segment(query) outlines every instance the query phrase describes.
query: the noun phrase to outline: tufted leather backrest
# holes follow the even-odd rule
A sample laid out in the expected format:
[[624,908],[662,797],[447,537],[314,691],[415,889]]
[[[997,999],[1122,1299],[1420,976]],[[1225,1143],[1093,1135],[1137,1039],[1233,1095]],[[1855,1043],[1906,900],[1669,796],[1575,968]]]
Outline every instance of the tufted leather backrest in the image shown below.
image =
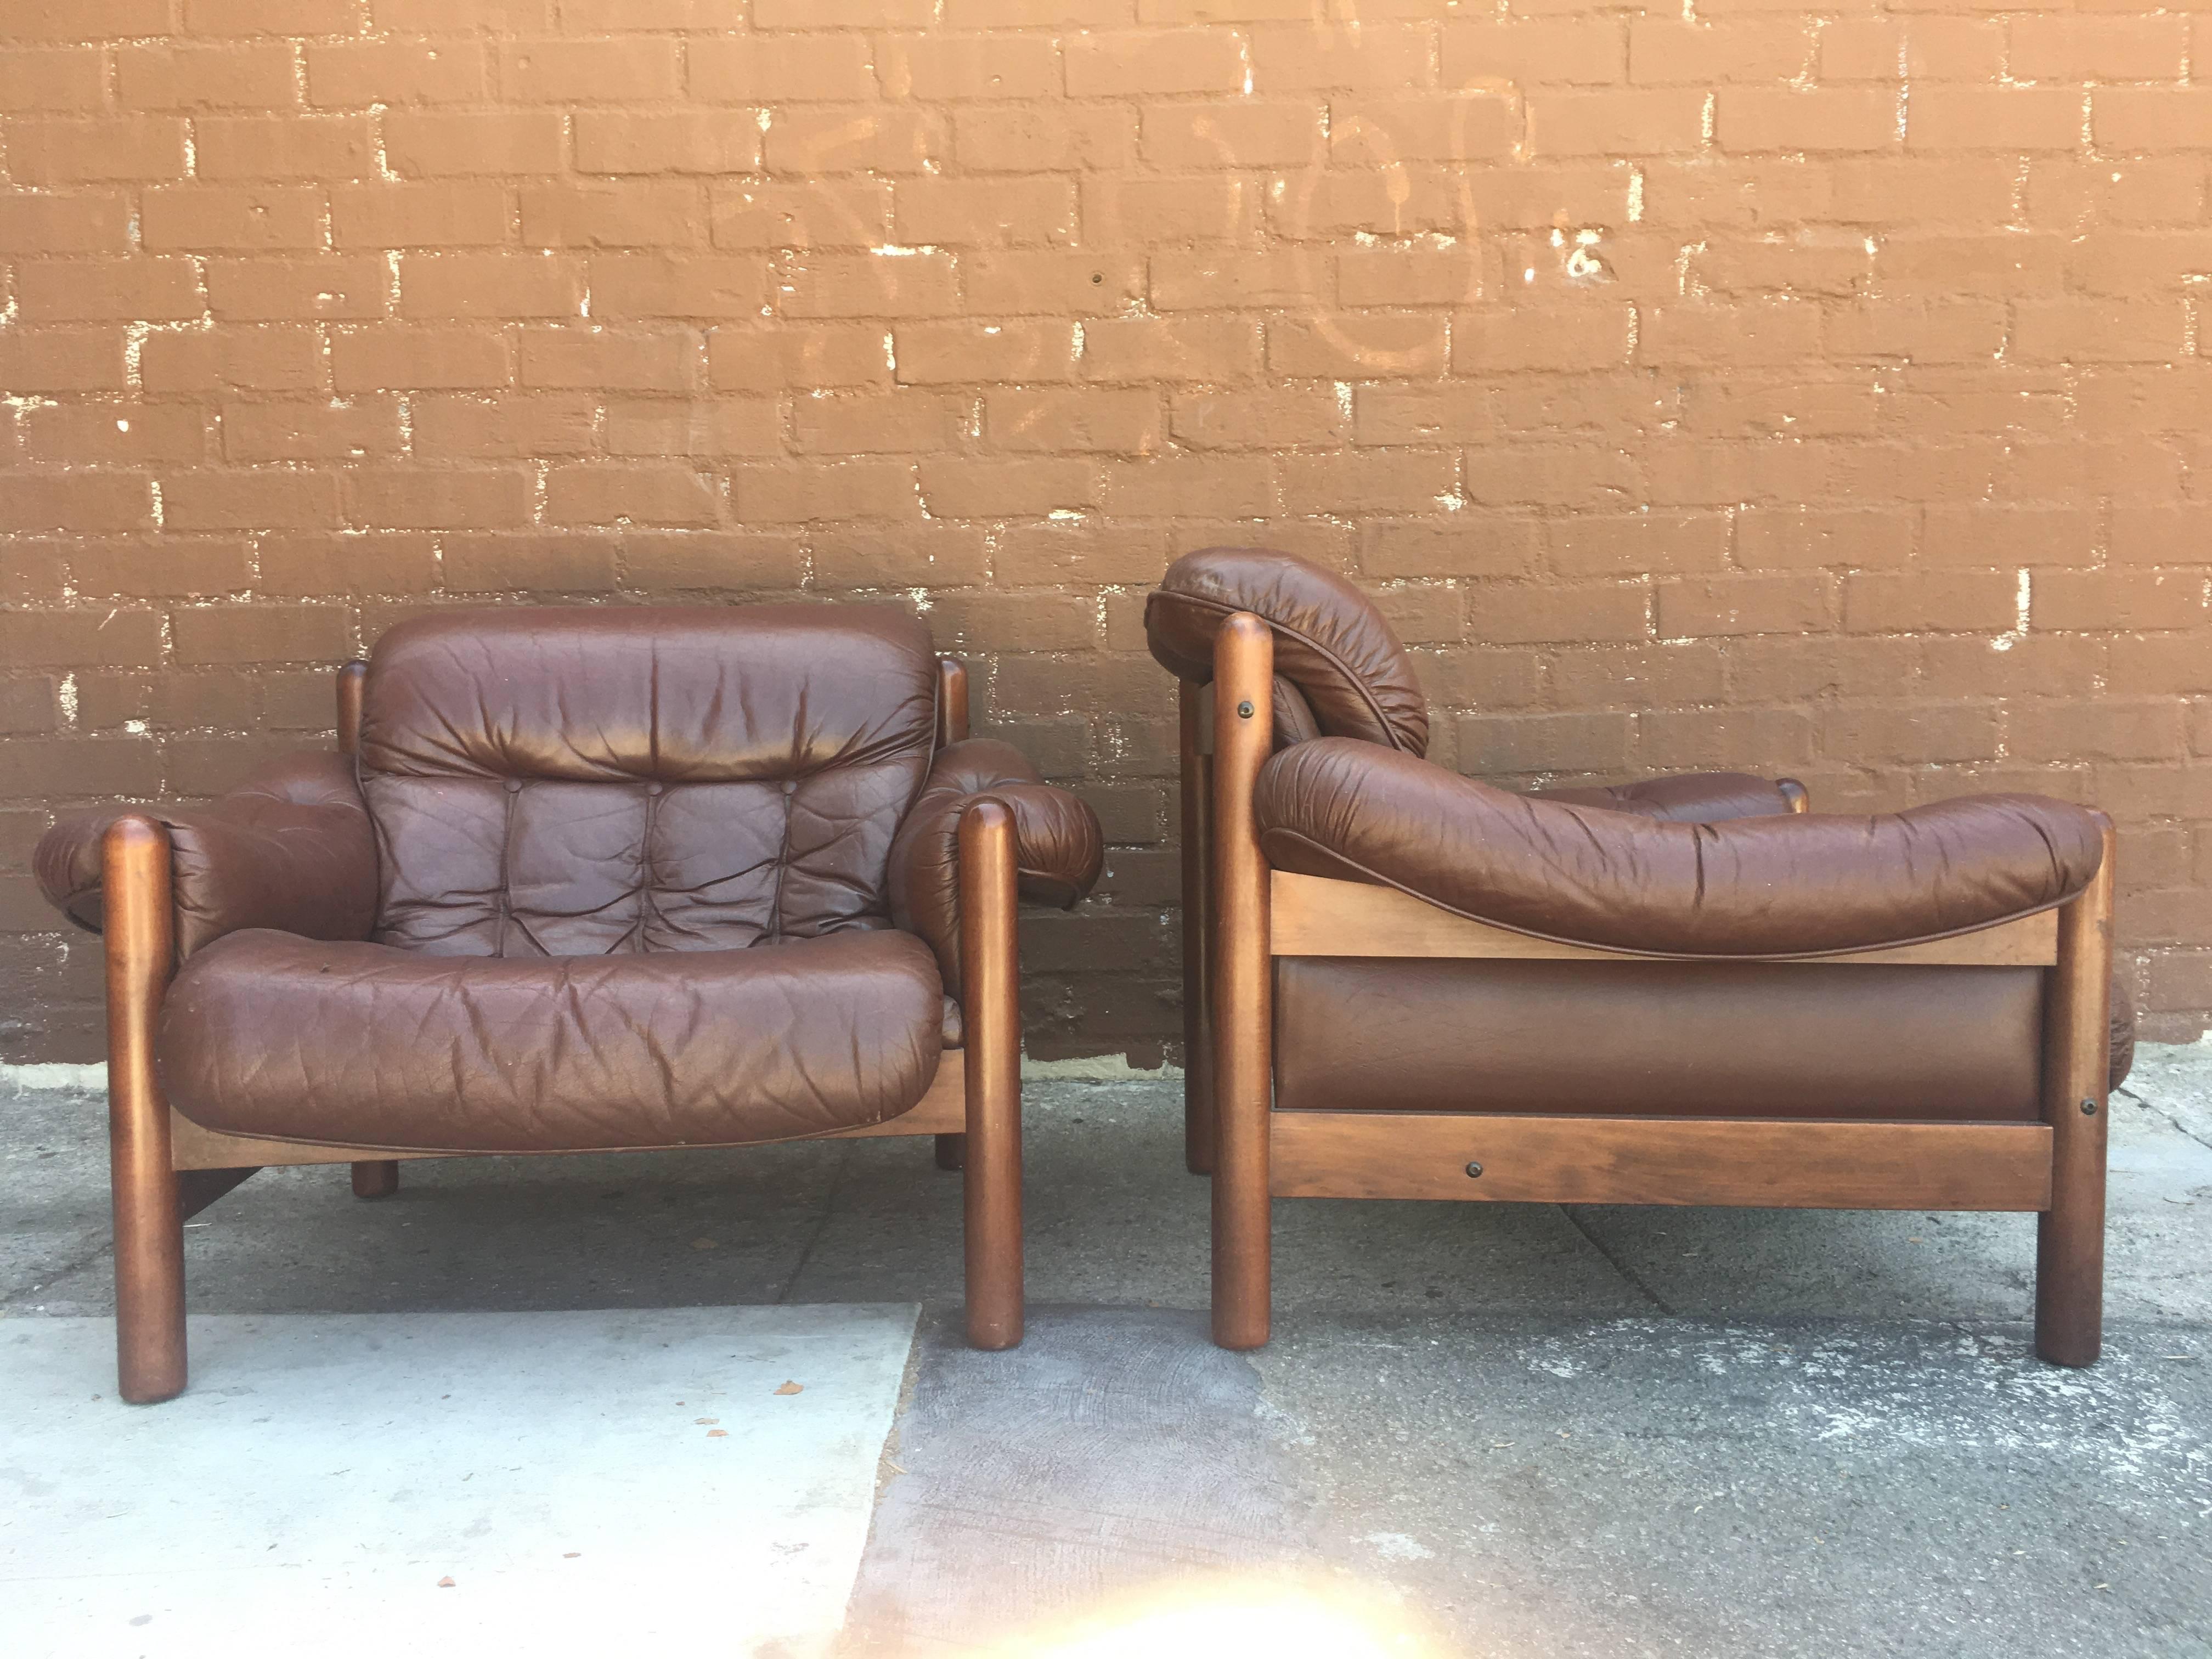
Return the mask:
[[1267,548],[1210,548],[1175,560],[1146,603],[1146,623],[1150,650],[1161,665],[1187,681],[1211,682],[1213,638],[1223,619],[1242,610],[1267,621],[1274,633],[1277,684],[1275,735],[1278,748],[1317,735],[1358,738],[1419,757],[1425,755],[1428,735],[1427,707],[1404,647],[1382,615],[1364,594],[1340,576],[1296,556]]
[[937,670],[926,629],[890,607],[793,605],[673,608],[504,608],[452,612],[395,626],[374,648],[364,690],[358,766],[380,855],[377,941],[437,954],[507,957],[722,949],[889,924],[886,863],[894,832],[919,790],[933,748]]

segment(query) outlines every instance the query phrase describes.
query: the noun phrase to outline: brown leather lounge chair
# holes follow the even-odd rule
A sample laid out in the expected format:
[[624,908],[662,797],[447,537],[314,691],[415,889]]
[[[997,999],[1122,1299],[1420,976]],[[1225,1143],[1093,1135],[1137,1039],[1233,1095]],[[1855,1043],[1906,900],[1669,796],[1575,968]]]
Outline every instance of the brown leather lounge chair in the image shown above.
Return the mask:
[[338,677],[338,752],[292,756],[208,806],[102,810],[56,825],[35,856],[44,890],[76,922],[106,932],[120,1393],[137,1402],[169,1398],[186,1382],[181,1220],[264,1165],[351,1162],[356,1194],[394,1191],[399,1157],[711,1147],[822,1136],[935,1133],[947,1168],[964,1161],[968,1334],[980,1348],[1011,1347],[1023,1333],[1016,894],[1069,905],[1095,882],[1103,852],[1096,816],[1000,741],[968,738],[965,677],[909,616],[872,606],[495,610],[453,612],[399,625]]
[[1213,1331],[1224,1347],[1256,1347],[1269,1334],[1271,1199],[1316,1197],[2039,1212],[2036,1352],[2058,1364],[2091,1364],[2100,1341],[2106,1092],[2132,1048],[2124,1008],[2108,1029],[2112,829],[2102,814],[2039,796],[1985,795],[1877,817],[1808,817],[1801,786],[1725,774],[1531,796],[1505,793],[1425,761],[1426,709],[1405,652],[1374,606],[1341,578],[1279,552],[1215,548],[1177,560],[1147,604],[1151,649],[1182,683],[1189,1161],[1213,1178]]

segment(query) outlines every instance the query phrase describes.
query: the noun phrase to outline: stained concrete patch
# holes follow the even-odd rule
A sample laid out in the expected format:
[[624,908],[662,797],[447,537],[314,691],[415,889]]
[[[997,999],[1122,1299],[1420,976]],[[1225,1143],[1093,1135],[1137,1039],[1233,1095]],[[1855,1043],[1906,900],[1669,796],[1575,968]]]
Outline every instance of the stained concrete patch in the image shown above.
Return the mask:
[[1288,1321],[1255,1360],[1289,1446],[1324,1493],[1329,1555],[1389,1584],[1448,1631],[1447,1652],[1506,1659],[1692,1654],[1718,1659],[1788,1654],[2198,1656],[2212,1650],[2212,1354],[2199,1331],[2121,1327],[2095,1370],[2064,1371],[2033,1361],[2021,1328],[1638,1320],[1546,1322],[1479,1316],[1408,1319]]
[[914,1387],[886,1463],[886,1480],[841,1651],[904,1656],[994,1649],[1020,1633],[1061,1626],[1198,1576],[1313,1573],[1321,1563],[1311,1540],[1312,1493],[1268,1419],[1250,1361],[1212,1346],[1201,1317],[1157,1310],[1035,1310],[1022,1347],[995,1355],[969,1351],[951,1319],[925,1322]]
[[105,1097],[70,1091],[13,1091],[0,1088],[0,1307],[22,1293],[105,1256],[110,1233],[109,1202],[105,1176]]
[[821,1653],[839,1626],[865,1536],[880,1455],[902,1382],[915,1314],[910,1306],[591,1313],[205,1317],[192,1321],[194,1386],[175,1401],[134,1408],[115,1401],[109,1320],[13,1319],[0,1323],[0,1647],[12,1659],[277,1653],[494,1652],[575,1655],[663,1650],[792,1656]]

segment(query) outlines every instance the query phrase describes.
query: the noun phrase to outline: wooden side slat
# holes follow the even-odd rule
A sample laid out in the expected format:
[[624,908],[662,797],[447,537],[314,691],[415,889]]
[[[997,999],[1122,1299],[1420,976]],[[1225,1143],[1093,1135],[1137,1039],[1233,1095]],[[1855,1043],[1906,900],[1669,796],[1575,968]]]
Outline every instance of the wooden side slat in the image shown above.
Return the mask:
[[1405,1198],[1503,1201],[1833,1208],[2031,1211],[2051,1204],[2053,1135],[2047,1125],[1369,1113],[1355,1111],[1278,1111],[1272,1115],[1272,1191],[1278,1197]]
[[[284,1142],[232,1136],[204,1128],[172,1111],[172,1164],[176,1170],[221,1170],[250,1166],[296,1166],[353,1163],[369,1156],[380,1159],[487,1156],[482,1153],[398,1152]],[[947,1053],[925,1097],[905,1115],[885,1122],[846,1130],[822,1139],[963,1133],[966,1122],[964,1077],[959,1054]]]
[[[1277,956],[1494,958],[1600,962],[1649,960],[1652,958],[1534,938],[1458,916],[1391,888],[1276,871],[1273,872],[1272,945]],[[2057,961],[2057,913],[2048,911],[1956,937],[1902,947],[1777,961],[1778,967],[1796,961],[1856,964],[2046,966]]]

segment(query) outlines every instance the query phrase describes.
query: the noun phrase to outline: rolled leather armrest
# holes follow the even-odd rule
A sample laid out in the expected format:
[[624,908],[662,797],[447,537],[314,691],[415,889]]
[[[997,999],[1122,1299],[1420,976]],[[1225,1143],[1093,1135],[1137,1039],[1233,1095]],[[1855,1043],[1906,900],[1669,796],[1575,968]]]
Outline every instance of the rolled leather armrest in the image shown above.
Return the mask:
[[1984,795],[1876,817],[1776,816],[1709,823],[1670,822],[1509,793],[1375,744],[1328,738],[1287,750],[1266,763],[1256,787],[1255,815],[1265,851],[1275,868],[1395,886],[1443,908],[1502,927],[1569,943],[1662,956],[1735,957],[1816,954],[1893,946],[1988,926],[2058,904],[2082,890],[2101,862],[2100,815],[2066,803],[2029,795]]
[[958,824],[969,803],[983,795],[1005,804],[1013,820],[1019,890],[1023,898],[1068,908],[1090,891],[1103,866],[1103,833],[1093,810],[1070,792],[1042,782],[1032,764],[1013,746],[994,739],[970,738],[939,750],[925,784],[893,841],[888,882],[894,922],[926,939],[938,957],[947,994],[959,995]]
[[1618,786],[1566,788],[1534,792],[1529,798],[1556,804],[1593,807],[1679,823],[1716,823],[1739,818],[1784,815],[1795,811],[1790,795],[1778,782],[1735,771],[1668,775]]
[[33,854],[34,873],[46,896],[76,924],[97,933],[103,924],[102,861],[106,831],[120,817],[137,814],[163,825],[171,836],[178,955],[185,957],[227,933],[249,927],[272,928],[325,940],[365,940],[374,927],[378,896],[378,864],[374,833],[354,775],[352,757],[332,753],[300,753],[270,762],[236,789],[203,806],[158,805],[97,809],[64,818],[46,833]]

